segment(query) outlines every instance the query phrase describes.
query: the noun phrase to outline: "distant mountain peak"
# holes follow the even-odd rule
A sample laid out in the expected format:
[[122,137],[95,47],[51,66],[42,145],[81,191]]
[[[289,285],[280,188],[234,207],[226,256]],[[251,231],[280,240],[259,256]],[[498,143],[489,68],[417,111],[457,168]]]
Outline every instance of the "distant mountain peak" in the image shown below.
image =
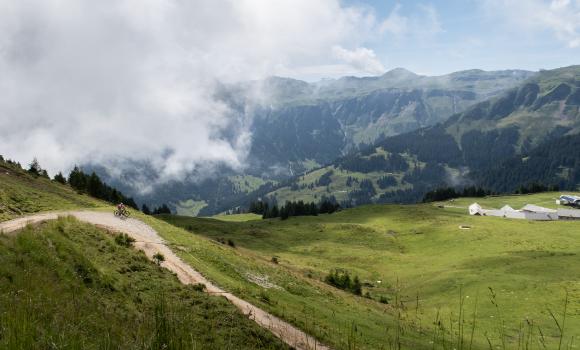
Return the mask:
[[401,79],[414,78],[420,76],[404,68],[398,67],[388,71],[382,75],[382,78]]

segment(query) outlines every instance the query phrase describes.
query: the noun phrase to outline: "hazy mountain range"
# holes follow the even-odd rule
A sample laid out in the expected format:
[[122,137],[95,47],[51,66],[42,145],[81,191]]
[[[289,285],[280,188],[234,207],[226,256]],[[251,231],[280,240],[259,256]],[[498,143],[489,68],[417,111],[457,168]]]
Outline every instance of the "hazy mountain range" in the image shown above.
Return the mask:
[[[513,166],[520,159],[536,159],[534,154],[548,142],[578,133],[580,124],[580,67],[569,67],[538,73],[519,70],[495,71],[468,70],[437,77],[421,76],[400,68],[377,77],[358,78],[350,77],[313,83],[278,77],[222,87],[221,98],[234,108],[244,108],[251,93],[257,102],[252,107],[252,142],[248,158],[249,167],[241,174],[224,169],[220,176],[200,182],[171,183],[140,199],[152,203],[169,202],[182,214],[209,214],[234,208],[256,198],[269,198],[278,202],[290,199],[316,200],[323,196],[334,196],[340,201],[349,201],[353,204],[372,202],[413,201],[420,199],[425,191],[441,185],[481,184],[496,190],[506,191],[522,182],[535,180],[534,176],[518,175],[519,180],[497,185],[488,178],[501,176],[501,162],[512,162],[510,169],[528,173],[523,165]],[[567,166],[552,165],[554,178],[544,174],[542,179],[568,186],[574,186],[574,163]],[[571,139],[563,143],[574,144]]]

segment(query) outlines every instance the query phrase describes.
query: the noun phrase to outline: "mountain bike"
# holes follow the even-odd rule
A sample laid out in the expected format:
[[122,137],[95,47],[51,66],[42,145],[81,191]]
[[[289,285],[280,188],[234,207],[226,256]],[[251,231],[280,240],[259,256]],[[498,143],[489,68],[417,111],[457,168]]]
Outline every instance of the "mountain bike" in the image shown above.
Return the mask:
[[117,209],[114,211],[114,215],[117,217],[122,218],[129,218],[130,216],[130,212],[126,209]]

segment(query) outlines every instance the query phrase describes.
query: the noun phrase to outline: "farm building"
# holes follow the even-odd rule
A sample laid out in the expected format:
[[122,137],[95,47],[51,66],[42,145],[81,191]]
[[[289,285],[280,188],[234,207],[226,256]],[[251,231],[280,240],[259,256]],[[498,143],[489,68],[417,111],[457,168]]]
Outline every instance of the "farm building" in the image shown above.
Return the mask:
[[550,209],[531,204],[525,206],[519,210],[516,210],[507,205],[499,209],[484,209],[478,203],[474,203],[468,207],[470,215],[491,216],[518,219],[524,219],[538,221],[570,220],[580,220],[580,210],[572,209]]

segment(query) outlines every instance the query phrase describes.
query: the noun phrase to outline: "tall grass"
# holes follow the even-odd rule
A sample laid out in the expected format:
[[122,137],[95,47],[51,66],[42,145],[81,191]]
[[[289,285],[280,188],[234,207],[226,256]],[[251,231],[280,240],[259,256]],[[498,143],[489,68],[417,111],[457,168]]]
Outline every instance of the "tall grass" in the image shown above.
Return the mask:
[[[450,312],[446,315],[438,308],[431,328],[425,331],[430,332],[429,340],[431,350],[441,349],[446,350],[487,349],[491,350],[500,349],[505,350],[558,349],[573,349],[575,339],[573,335],[567,337],[566,321],[568,316],[569,295],[566,290],[563,302],[560,316],[549,307],[545,307],[550,319],[540,323],[528,318],[523,319],[518,325],[507,325],[503,316],[504,312],[498,296],[493,288],[489,288],[489,302],[493,305],[495,312],[493,316],[495,322],[491,328],[481,328],[478,315],[479,295],[475,299],[471,311],[467,309],[463,287],[459,287],[457,309],[456,313]],[[389,338],[386,345],[390,349],[401,349],[401,332],[396,332],[394,338]],[[540,324],[546,325],[547,323],[552,325],[551,336],[546,335],[546,326],[542,327]],[[406,312],[404,306],[398,306],[394,312],[398,315]],[[400,300],[399,292],[395,292],[395,300]],[[404,319],[405,315],[397,316],[397,320]],[[421,313],[414,310],[415,317]],[[397,322],[396,329],[402,328]]]
[[114,238],[95,228],[66,218],[34,228],[28,228],[15,237],[0,236],[0,349],[19,350],[42,349],[141,349],[148,350],[175,349],[283,349],[288,348],[272,335],[246,318],[222,298],[208,296],[194,287],[181,285],[173,274],[149,261],[143,254],[123,245],[115,243]]

